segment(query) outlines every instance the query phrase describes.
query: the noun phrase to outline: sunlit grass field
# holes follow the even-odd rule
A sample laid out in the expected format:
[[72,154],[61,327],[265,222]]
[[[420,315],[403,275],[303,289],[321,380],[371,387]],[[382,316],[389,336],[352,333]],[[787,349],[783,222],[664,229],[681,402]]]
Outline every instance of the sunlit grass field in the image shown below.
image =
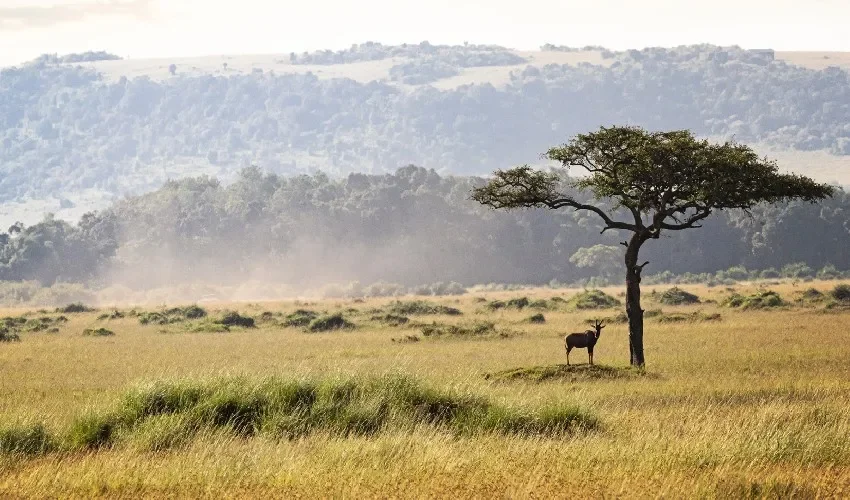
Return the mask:
[[[212,317],[227,309],[255,318],[257,327],[215,332],[202,320],[143,325],[128,305],[119,308],[125,318],[97,319],[113,309],[67,314],[57,331],[20,332],[20,342],[0,342],[0,431],[41,423],[58,444],[43,453],[0,452],[0,496],[364,497],[694,497],[805,498],[850,496],[850,308],[797,300],[811,286],[827,293],[836,282],[719,287],[682,286],[702,298],[700,304],[681,306],[661,305],[651,291],[664,292],[669,286],[644,286],[644,309],[663,311],[646,319],[646,373],[628,369],[627,325],[614,319],[622,309],[578,310],[567,301],[580,290],[527,289],[508,292],[474,292],[458,297],[412,298],[459,309],[461,315],[406,315],[408,323],[392,327],[377,318],[390,312],[394,298],[267,303],[204,304]],[[482,425],[469,432],[423,420],[406,425],[397,416],[369,432],[340,432],[332,423],[295,436],[263,432],[239,433],[225,425],[204,427],[177,444],[151,448],[141,430],[129,432],[98,448],[73,447],[67,437],[81,416],[110,414],[135,391],[150,390],[151,384],[261,384],[271,379],[303,383],[367,386],[381,380],[408,380],[444,397],[484,401],[517,417],[533,419],[546,407],[569,407],[589,416],[593,423],[552,432],[498,431]],[[569,361],[580,366],[545,380],[498,377],[498,371],[565,364],[563,335],[588,328],[587,319],[611,318],[595,350],[596,371],[588,371],[586,351],[574,349]],[[355,327],[311,333],[306,327],[283,326],[286,316],[299,308],[324,313],[340,312]],[[720,305],[733,292],[749,294],[763,287],[779,292],[785,306],[743,310]],[[61,313],[20,310],[0,311],[0,316],[57,317]],[[524,297],[539,306],[494,308],[491,303]],[[82,335],[84,329],[111,329],[113,336]],[[538,312],[545,316],[543,324],[527,321]],[[620,288],[604,290],[616,298]]]

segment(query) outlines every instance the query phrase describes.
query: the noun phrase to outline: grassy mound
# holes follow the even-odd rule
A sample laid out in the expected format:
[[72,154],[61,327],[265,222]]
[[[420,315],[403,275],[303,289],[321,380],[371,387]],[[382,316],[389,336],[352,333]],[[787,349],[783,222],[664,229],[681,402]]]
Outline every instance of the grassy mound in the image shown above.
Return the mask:
[[193,319],[200,319],[206,317],[208,313],[206,310],[196,305],[181,307],[176,307],[159,311],[143,312],[138,315],[140,324],[153,324],[164,325],[182,322]]
[[763,290],[751,295],[746,296],[735,293],[723,301],[722,305],[732,308],[749,309],[760,309],[778,307],[784,305],[784,301],[781,298],[778,293],[768,290]]
[[723,318],[720,313],[712,313],[706,314],[698,311],[691,313],[681,313],[663,314],[657,317],[658,323],[669,323],[692,322],[719,321]]
[[7,427],[0,429],[0,454],[16,456],[17,455],[37,455],[46,453],[56,449],[55,439],[46,431],[43,425],[39,424],[30,424]]
[[832,298],[837,301],[844,303],[850,303],[850,285],[846,284],[839,284],[834,287],[829,293]]
[[67,322],[68,318],[63,315],[54,317],[48,316],[43,316],[35,318],[28,318],[23,316],[13,317],[6,317],[0,318],[0,328],[4,329],[8,335],[17,337],[19,333],[30,332],[39,332],[46,331],[50,333],[58,332],[58,325]]
[[437,390],[422,385],[414,379],[398,376],[385,376],[370,379],[288,380],[276,378],[254,381],[238,378],[199,382],[162,382],[127,392],[113,410],[103,413],[90,413],[77,418],[60,439],[53,438],[39,425],[0,429],[0,452],[7,454],[42,454],[54,449],[89,450],[120,445],[151,452],[182,446],[205,432],[221,431],[245,438],[260,435],[272,438],[293,439],[320,432],[342,437],[377,434],[386,430],[409,431],[422,425],[458,435],[496,433],[526,436],[557,436],[596,428],[599,422],[594,415],[579,407],[562,405],[527,408],[503,407],[478,396]]
[[522,381],[541,382],[555,380],[570,381],[605,380],[642,377],[648,375],[644,371],[629,367],[617,367],[602,365],[591,365],[587,364],[575,365],[559,364],[555,365],[539,366],[512,369],[484,374],[485,379],[496,381]]
[[100,337],[113,336],[116,334],[112,331],[102,327],[95,329],[87,329],[83,330],[82,335],[85,336]]
[[695,304],[701,302],[698,296],[677,287],[673,287],[663,292],[658,300],[663,304],[670,305],[680,305]]
[[121,319],[125,317],[125,314],[117,309],[107,313],[100,314],[97,319],[102,321],[103,320],[108,320]]
[[611,296],[606,294],[600,290],[595,289],[593,290],[585,290],[568,299],[567,304],[574,308],[582,310],[593,309],[603,309],[621,306],[621,302],[617,299]]
[[533,315],[526,319],[526,322],[534,324],[541,324],[546,322],[545,317],[542,313],[538,313]]
[[396,327],[404,325],[409,323],[409,318],[405,316],[390,314],[383,315],[372,316],[371,320],[380,322],[389,326]]
[[6,327],[0,327],[0,342],[16,342],[20,341],[20,337],[17,332]]
[[423,336],[428,337],[456,337],[479,338],[493,337],[500,338],[509,338],[517,335],[520,333],[504,329],[497,329],[494,323],[485,321],[477,321],[468,324],[460,325],[434,323],[427,325],[420,325],[420,330]]
[[311,332],[322,332],[343,329],[353,329],[355,325],[343,317],[339,312],[335,314],[318,317],[311,321],[307,329]]
[[291,327],[303,327],[307,326],[320,315],[312,310],[299,309],[289,314],[284,319],[284,326]]
[[255,320],[250,317],[241,315],[241,314],[235,311],[225,311],[219,317],[214,320],[214,323],[228,327],[232,327],[236,326],[240,327],[251,328],[255,327]]
[[416,300],[411,301],[395,301],[389,305],[389,312],[398,315],[450,315],[454,316],[463,314],[461,311],[455,308],[439,304],[434,304],[428,301]]
[[87,306],[82,303],[72,303],[62,307],[56,309],[56,313],[77,313],[92,312],[97,309]]

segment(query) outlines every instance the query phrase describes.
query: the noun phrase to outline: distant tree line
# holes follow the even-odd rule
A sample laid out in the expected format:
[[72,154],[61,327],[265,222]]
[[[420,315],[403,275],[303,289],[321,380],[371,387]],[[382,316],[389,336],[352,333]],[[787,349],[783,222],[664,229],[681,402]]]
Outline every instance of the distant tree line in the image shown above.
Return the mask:
[[[359,281],[365,284],[383,281],[409,286],[438,282],[481,283],[571,283],[600,275],[619,283],[623,234],[607,230],[601,237],[599,220],[581,212],[526,210],[504,213],[491,211],[468,199],[471,188],[485,182],[480,177],[440,176],[435,170],[409,166],[390,174],[353,174],[337,179],[324,174],[281,176],[252,167],[241,170],[236,181],[226,186],[214,178],[202,177],[169,182],[154,192],[120,201],[107,210],[86,215],[77,225],[50,218],[31,226],[16,225],[0,237],[0,280],[37,280],[46,285],[59,281],[96,283],[107,280],[133,287],[158,286],[191,282],[237,283],[249,280],[264,280],[308,286]],[[763,277],[812,275],[820,269],[850,270],[850,195],[840,190],[836,196],[818,205],[794,203],[756,208],[749,214],[735,210],[708,218],[701,230],[670,235],[676,244],[646,244],[647,275],[662,273],[694,276],[708,272],[722,280],[736,275],[759,276],[759,270],[768,270]]]
[[[228,76],[180,76],[157,82],[146,77],[108,81],[91,69],[41,62],[0,70],[0,201],[50,196],[94,188],[118,195],[154,190],[169,178],[167,166],[203,166],[229,182],[240,168],[253,164],[279,174],[311,173],[321,169],[337,177],[353,172],[387,173],[411,162],[458,175],[480,174],[525,161],[567,136],[613,123],[628,123],[652,129],[692,129],[696,134],[732,137],[748,142],[760,141],[782,147],[850,154],[850,80],[846,71],[834,67],[816,71],[772,60],[759,53],[736,48],[695,46],[611,53],[606,65],[523,66],[503,88],[480,82],[444,90],[426,84],[404,89],[391,82],[362,83],[347,79],[320,79],[314,75],[276,75],[270,71]],[[409,58],[393,69],[391,78],[408,83],[433,82],[471,65],[516,63],[513,52],[487,46],[442,47],[425,44],[392,47],[365,44],[347,51],[294,57],[299,62],[370,60],[400,53]]]

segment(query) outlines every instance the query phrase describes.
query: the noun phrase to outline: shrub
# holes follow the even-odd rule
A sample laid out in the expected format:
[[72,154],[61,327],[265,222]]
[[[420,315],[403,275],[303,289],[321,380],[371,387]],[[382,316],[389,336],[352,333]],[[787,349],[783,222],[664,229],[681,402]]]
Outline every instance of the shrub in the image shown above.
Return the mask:
[[568,304],[577,309],[602,309],[620,306],[621,302],[617,299],[597,289],[586,290],[579,293],[569,299]]
[[839,279],[842,274],[834,265],[828,264],[816,273],[818,279],[826,280]]
[[55,439],[49,434],[41,424],[31,424],[29,425],[0,428],[0,454],[13,455],[38,455],[46,453],[55,449],[56,447]]
[[405,316],[396,315],[392,314],[384,314],[386,315],[373,316],[371,319],[374,321],[378,321],[387,325],[395,327],[401,326],[408,323],[410,319]]
[[163,325],[181,322],[191,319],[198,319],[206,317],[208,313],[206,310],[196,305],[181,307],[176,307],[160,311],[148,312],[144,312],[138,315],[140,324],[156,324]]
[[813,303],[822,302],[825,298],[825,294],[814,288],[809,288],[799,293],[799,301],[805,304],[809,303]]
[[663,292],[658,300],[663,304],[670,305],[679,305],[700,303],[700,300],[698,296],[677,287],[673,287]]
[[303,309],[299,309],[287,315],[284,320],[284,325],[288,327],[303,327],[309,325],[311,321],[312,321],[318,317],[318,313],[310,310]]
[[117,423],[114,415],[110,414],[103,415],[89,414],[75,419],[71,426],[67,439],[71,447],[75,449],[94,449],[104,447],[112,444],[115,434]]
[[99,315],[97,319],[102,321],[103,320],[107,320],[120,319],[125,317],[124,313],[118,310],[113,310],[113,311]]
[[91,312],[97,310],[80,303],[72,303],[62,307],[56,308],[56,312],[63,313],[78,313]]
[[114,332],[105,328],[98,328],[96,329],[87,329],[83,330],[82,335],[85,336],[101,337],[110,336],[114,336],[115,334]]
[[507,301],[506,306],[512,308],[521,309],[529,305],[529,301],[527,297],[520,297],[518,298],[514,298]]
[[802,262],[793,263],[782,266],[781,275],[786,278],[791,278],[800,279],[814,276],[814,270],[806,264]]
[[722,316],[718,313],[704,314],[700,312],[695,312],[686,314],[682,313],[664,314],[657,317],[659,323],[697,322],[710,321],[718,321],[722,319]]
[[546,322],[545,317],[542,313],[538,313],[529,317],[526,321],[530,323],[537,324],[541,324]]
[[481,321],[477,321],[473,323],[464,325],[452,325],[433,323],[429,325],[421,325],[420,330],[425,337],[440,337],[444,336],[463,337],[489,337],[508,338],[516,335],[517,332],[496,329],[495,324],[491,322]]
[[311,332],[321,332],[342,329],[351,329],[355,327],[355,325],[343,317],[339,312],[335,314],[322,316],[317,318],[310,322],[308,329]]
[[741,281],[749,279],[749,273],[744,266],[734,266],[724,271],[718,272],[717,275],[719,280],[729,279],[737,281]]
[[776,269],[772,268],[768,268],[760,272],[760,279],[776,279],[781,277],[781,275]]
[[430,303],[428,301],[414,300],[412,301],[395,301],[389,305],[390,312],[400,315],[462,315],[461,311],[455,308],[443,305]]
[[255,320],[250,317],[244,316],[235,311],[224,311],[221,316],[213,321],[215,323],[229,327],[236,326],[249,328],[253,328],[255,325]]
[[785,305],[778,293],[768,290],[764,290],[748,296],[734,293],[721,304],[727,307],[746,309],[756,309],[777,307]]
[[842,302],[850,302],[850,285],[846,284],[837,285],[829,292],[831,297],[836,300]]

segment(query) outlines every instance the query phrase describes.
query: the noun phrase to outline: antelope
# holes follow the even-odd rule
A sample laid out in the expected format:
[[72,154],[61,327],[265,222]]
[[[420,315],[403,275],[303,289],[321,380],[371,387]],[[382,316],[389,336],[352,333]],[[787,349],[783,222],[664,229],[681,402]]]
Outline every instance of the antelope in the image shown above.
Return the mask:
[[569,353],[574,348],[587,348],[589,357],[589,364],[593,366],[593,350],[600,337],[602,328],[605,326],[602,321],[595,320],[594,325],[595,330],[589,330],[579,333],[572,333],[565,336],[564,340],[567,357],[567,364],[570,365],[569,360]]

